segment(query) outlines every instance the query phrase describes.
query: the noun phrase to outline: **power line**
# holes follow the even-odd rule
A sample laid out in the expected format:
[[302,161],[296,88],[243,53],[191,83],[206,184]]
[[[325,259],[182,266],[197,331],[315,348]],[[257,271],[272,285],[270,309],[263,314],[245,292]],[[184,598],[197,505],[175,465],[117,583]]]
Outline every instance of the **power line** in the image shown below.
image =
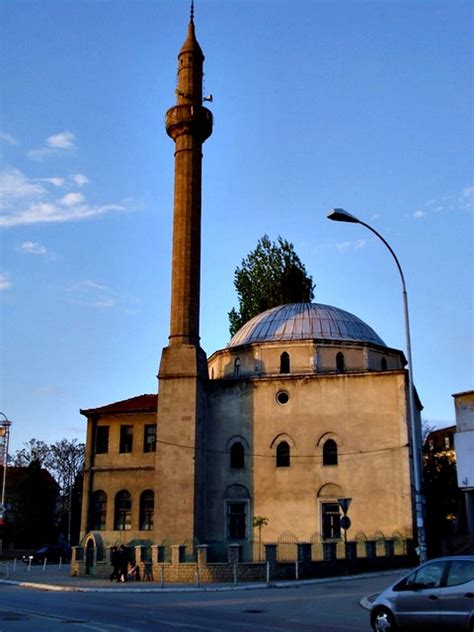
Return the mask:
[[[343,452],[338,452],[338,457],[347,456],[362,456],[368,454],[372,454],[379,453],[402,450],[408,447],[408,444],[397,446],[390,446],[369,450],[359,450]],[[230,455],[230,451],[210,448],[198,448],[194,446],[165,441],[157,439],[155,443],[178,448],[191,450],[195,452],[204,452],[217,454]],[[322,460],[323,456],[318,454],[304,455],[300,455],[292,453],[291,460],[306,459]],[[248,452],[244,452],[244,457],[274,459],[276,454],[263,454]]]

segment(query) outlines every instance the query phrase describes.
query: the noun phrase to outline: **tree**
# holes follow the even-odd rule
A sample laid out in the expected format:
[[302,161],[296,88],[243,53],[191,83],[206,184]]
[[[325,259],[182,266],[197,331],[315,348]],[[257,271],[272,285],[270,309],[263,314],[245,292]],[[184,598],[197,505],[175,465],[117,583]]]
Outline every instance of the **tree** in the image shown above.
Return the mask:
[[261,516],[254,516],[252,523],[253,527],[258,529],[258,541],[259,559],[263,558],[262,557],[262,536],[261,534],[262,528],[268,524],[268,518]]
[[67,530],[67,541],[71,544],[71,533],[78,531],[72,523],[73,513],[75,513],[75,518],[80,520],[80,510],[73,508],[73,496],[78,499],[78,493],[74,493],[75,484],[83,469],[85,453],[85,444],[80,442],[76,439],[69,440],[65,438],[50,445],[40,440],[33,438],[28,442],[24,443],[25,447],[15,453],[13,460],[13,466],[26,468],[34,463],[46,469],[59,485],[58,521],[65,534]]
[[82,471],[84,466],[85,450],[85,443],[79,443],[77,439],[69,440],[65,438],[49,446],[50,452],[48,463],[50,468],[53,472],[61,490],[61,496],[59,508],[60,520],[67,515],[67,541],[71,545],[72,518],[73,508],[73,498],[74,484],[78,476]]
[[256,248],[241,262],[241,268],[237,267],[234,274],[234,285],[238,296],[239,306],[238,312],[234,307],[229,313],[230,332],[233,336],[249,319],[270,308],[289,303],[302,303],[309,302],[313,299],[315,285],[311,276],[307,274],[305,267],[294,250],[293,244],[279,236],[277,242],[271,242],[267,234],[258,241]]
[[20,450],[17,450],[14,455],[12,465],[16,467],[27,467],[34,461],[38,461],[43,466],[48,467],[48,462],[50,450],[48,445],[43,441],[33,438],[23,444],[25,447]]

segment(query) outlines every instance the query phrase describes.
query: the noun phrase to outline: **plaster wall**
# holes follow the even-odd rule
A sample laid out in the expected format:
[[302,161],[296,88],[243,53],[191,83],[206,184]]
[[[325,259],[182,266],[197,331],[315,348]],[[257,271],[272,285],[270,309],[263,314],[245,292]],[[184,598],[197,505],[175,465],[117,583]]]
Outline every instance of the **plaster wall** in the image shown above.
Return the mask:
[[[209,539],[221,539],[225,534],[224,501],[227,487],[242,483],[250,493],[249,517],[260,514],[270,519],[265,531],[265,541],[277,540],[283,532],[291,532],[302,542],[321,532],[320,499],[327,496],[328,489],[353,498],[350,513],[352,525],[349,537],[360,531],[370,537],[381,531],[387,536],[395,532],[410,537],[412,521],[406,419],[405,376],[403,371],[344,375],[314,375],[290,377],[257,378],[237,381],[233,384],[224,380],[213,384],[209,398],[208,459],[207,498],[208,532]],[[230,438],[240,434],[249,448],[244,470],[231,470],[225,450]],[[335,466],[322,466],[322,444],[328,435],[338,443],[339,461]],[[275,462],[276,445],[283,439],[291,445],[291,465],[287,468],[277,468]],[[282,389],[290,396],[286,405],[277,403],[276,395]],[[337,487],[323,488],[329,484]]]

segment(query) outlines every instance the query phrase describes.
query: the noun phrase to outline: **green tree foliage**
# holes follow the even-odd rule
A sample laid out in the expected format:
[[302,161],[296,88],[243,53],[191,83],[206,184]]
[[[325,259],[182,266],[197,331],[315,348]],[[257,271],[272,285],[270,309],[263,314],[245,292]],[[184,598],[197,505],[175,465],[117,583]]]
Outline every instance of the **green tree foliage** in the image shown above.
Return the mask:
[[454,455],[444,451],[442,452],[425,453],[423,469],[424,485],[424,491],[426,503],[426,532],[429,555],[434,556],[442,554],[441,543],[444,538],[454,535],[456,523],[462,499],[462,494],[457,486],[456,463]]
[[230,334],[234,335],[249,319],[270,308],[289,303],[302,303],[309,302],[313,299],[315,285],[311,276],[307,274],[305,267],[294,250],[293,244],[279,236],[277,242],[272,242],[267,234],[258,241],[256,248],[247,257],[242,260],[241,267],[237,267],[234,274],[234,285],[238,296],[239,306],[238,311],[233,307],[229,313]]

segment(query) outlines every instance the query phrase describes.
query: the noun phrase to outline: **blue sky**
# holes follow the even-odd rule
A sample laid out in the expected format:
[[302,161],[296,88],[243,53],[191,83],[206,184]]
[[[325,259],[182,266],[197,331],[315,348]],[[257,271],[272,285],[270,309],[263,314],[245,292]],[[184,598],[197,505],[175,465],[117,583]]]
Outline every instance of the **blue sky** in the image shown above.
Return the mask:
[[[400,280],[389,252],[362,226],[328,222],[328,209],[341,206],[377,228],[397,252],[406,276],[411,316],[414,378],[425,409],[422,416],[437,427],[454,420],[452,394],[473,387],[473,252],[472,3],[456,1],[196,0],[196,36],[205,54],[205,93],[213,93],[214,133],[204,146],[202,298],[201,317],[202,346],[210,354],[228,342],[228,310],[236,304],[232,272],[264,233],[290,240],[316,282],[315,301],[335,305],[360,316],[392,347],[405,348]],[[186,34],[190,3],[178,0],[66,1],[3,1],[0,7],[1,100],[0,105],[1,208],[0,213],[1,384],[0,408],[12,421],[11,452],[33,437],[50,443],[64,437],[84,439],[85,423],[78,411],[156,390],[158,361],[169,332],[171,229],[173,198],[173,144],[164,131],[164,112],[175,103],[177,54]]]

